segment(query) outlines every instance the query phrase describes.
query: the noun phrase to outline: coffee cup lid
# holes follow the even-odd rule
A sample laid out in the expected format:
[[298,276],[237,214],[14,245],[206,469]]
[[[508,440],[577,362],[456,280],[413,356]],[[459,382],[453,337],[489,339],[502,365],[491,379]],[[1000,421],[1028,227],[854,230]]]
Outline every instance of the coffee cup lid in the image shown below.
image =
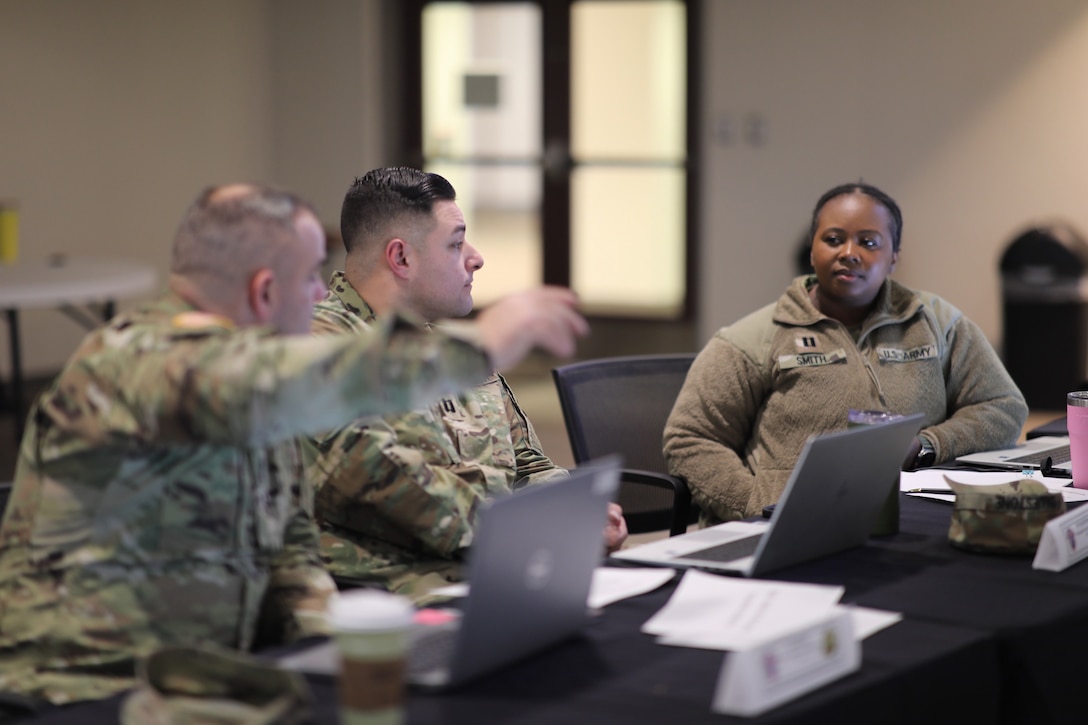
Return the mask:
[[359,589],[340,593],[334,598],[329,607],[329,623],[334,629],[349,631],[376,631],[407,628],[412,625],[414,609],[410,600],[405,597],[378,590]]

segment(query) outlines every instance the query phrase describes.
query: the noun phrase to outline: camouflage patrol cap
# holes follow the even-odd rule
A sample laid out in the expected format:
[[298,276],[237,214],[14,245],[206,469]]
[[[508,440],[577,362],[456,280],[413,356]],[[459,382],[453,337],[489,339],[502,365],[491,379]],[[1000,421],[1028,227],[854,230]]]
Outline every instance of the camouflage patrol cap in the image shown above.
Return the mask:
[[310,707],[311,695],[303,678],[297,673],[284,670],[241,653],[221,649],[175,647],[158,650],[139,663],[137,670],[137,687],[124,700],[121,715],[122,725],[196,725],[200,723],[215,723],[219,725],[300,725],[314,722]]
[[1050,492],[1041,482],[1027,478],[994,485],[976,485],[957,482],[946,476],[946,480],[956,495],[949,532],[950,543],[959,548],[971,551],[1008,554],[1034,554],[1047,521],[1066,512],[1062,493]]

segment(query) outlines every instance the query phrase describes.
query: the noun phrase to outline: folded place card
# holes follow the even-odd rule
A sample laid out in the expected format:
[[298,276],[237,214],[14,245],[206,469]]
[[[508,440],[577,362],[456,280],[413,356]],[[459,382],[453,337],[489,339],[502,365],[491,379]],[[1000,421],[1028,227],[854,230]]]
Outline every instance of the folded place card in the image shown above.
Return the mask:
[[1043,530],[1032,566],[1036,569],[1055,571],[1062,571],[1072,565],[1088,557],[1088,506],[1082,506],[1049,521]]
[[801,628],[750,647],[733,651],[726,655],[716,689],[712,710],[723,714],[743,716],[755,716],[857,670],[861,661],[861,646],[855,635],[851,616],[848,610],[838,610],[833,614]]

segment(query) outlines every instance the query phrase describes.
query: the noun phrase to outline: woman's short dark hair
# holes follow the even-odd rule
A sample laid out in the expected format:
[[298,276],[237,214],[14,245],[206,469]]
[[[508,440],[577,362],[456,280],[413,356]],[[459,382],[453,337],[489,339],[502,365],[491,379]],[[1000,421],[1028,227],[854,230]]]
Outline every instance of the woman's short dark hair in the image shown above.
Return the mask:
[[898,252],[902,233],[902,215],[898,204],[887,194],[875,186],[860,182],[839,185],[829,190],[822,195],[813,210],[809,233],[810,244],[815,237],[818,227],[818,217],[824,206],[831,200],[839,196],[860,193],[870,197],[885,207],[892,216],[892,246],[894,252]]

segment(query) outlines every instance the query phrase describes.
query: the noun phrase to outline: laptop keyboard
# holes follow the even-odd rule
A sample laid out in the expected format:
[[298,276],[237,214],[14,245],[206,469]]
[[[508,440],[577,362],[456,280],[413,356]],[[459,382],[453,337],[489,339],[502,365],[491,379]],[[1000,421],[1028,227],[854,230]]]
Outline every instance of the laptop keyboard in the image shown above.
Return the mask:
[[704,549],[688,553],[674,558],[681,559],[697,559],[718,562],[728,562],[754,555],[763,534],[756,534],[751,536],[733,540]]
[[1047,450],[1037,451],[1014,458],[1006,459],[1010,463],[1028,463],[1041,464],[1046,457],[1050,457],[1053,465],[1059,465],[1071,461],[1070,447],[1066,445]]

